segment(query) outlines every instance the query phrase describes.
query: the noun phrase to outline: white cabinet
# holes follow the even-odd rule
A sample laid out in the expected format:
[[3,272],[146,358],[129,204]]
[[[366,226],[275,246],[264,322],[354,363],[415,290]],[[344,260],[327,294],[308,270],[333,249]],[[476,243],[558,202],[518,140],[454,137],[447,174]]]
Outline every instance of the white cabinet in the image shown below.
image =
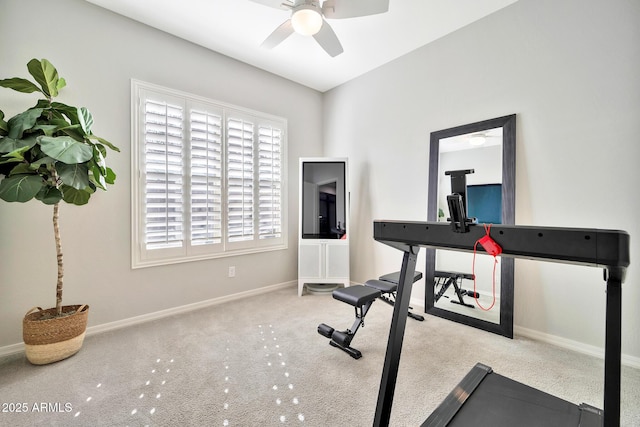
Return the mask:
[[349,211],[347,177],[347,161],[343,158],[300,158],[299,250],[298,255],[298,296],[302,295],[306,284],[325,284],[329,285],[342,284],[349,287]]
[[349,287],[349,249],[348,242],[315,240],[317,241],[310,243],[300,242],[299,249],[298,293],[301,297],[305,284],[342,284]]

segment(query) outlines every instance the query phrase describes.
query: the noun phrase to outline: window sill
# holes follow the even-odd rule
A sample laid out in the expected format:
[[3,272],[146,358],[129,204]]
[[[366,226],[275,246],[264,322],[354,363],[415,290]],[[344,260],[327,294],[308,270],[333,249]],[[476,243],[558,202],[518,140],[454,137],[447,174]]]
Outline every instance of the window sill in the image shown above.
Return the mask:
[[239,256],[276,251],[289,249],[287,244],[277,245],[278,246],[246,249],[216,253],[187,256],[160,258],[143,260],[133,259],[131,268],[135,270],[136,269],[184,263],[223,258]]

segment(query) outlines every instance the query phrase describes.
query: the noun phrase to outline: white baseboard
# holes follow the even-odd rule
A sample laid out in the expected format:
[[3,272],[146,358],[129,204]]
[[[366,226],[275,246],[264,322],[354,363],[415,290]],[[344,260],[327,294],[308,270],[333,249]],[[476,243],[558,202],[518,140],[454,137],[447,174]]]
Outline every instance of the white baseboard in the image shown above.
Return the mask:
[[621,360],[622,365],[631,367],[636,369],[640,369],[640,358],[623,354],[622,353]]
[[18,344],[14,344],[6,346],[0,347],[0,357],[6,356],[19,353],[24,352],[25,346],[24,348],[24,343],[16,343]]
[[[520,326],[514,325],[514,334],[537,341],[543,342],[584,354],[602,359],[604,359],[604,348],[593,346],[579,342],[529,329]],[[640,358],[628,355],[622,354],[621,359],[622,365],[631,367],[636,369],[640,369]],[[410,304],[417,310],[413,310],[422,313],[424,310],[424,303],[421,299],[412,298]]]
[[413,307],[413,311],[420,314],[424,314],[424,299],[420,298],[411,298],[410,301],[410,306]]
[[[176,307],[121,320],[98,325],[87,328],[87,336],[131,326],[158,319],[236,300],[282,289],[297,286],[297,281],[291,281],[225,296]],[[554,345],[584,354],[604,359],[604,349],[553,335],[514,325],[514,334]],[[0,347],[0,357],[24,352],[24,343],[17,343],[11,345]],[[622,364],[633,368],[640,369],[640,358],[623,354],[621,358]],[[422,299],[412,298],[410,303],[416,311],[422,313],[424,309]]]
[[[534,330],[514,325],[514,334],[535,340],[547,343],[584,354],[602,359],[604,359],[604,348],[594,346],[564,338],[544,333]],[[621,361],[622,365],[638,369],[640,369],[640,358],[623,354],[621,356]]]
[[[228,302],[262,294],[290,287],[297,286],[297,281],[291,281],[247,291],[176,307],[142,315],[103,324],[87,327],[86,336],[93,335],[135,325],[162,318]],[[0,357],[20,353],[24,351],[24,343],[17,343],[11,345],[0,347]]]

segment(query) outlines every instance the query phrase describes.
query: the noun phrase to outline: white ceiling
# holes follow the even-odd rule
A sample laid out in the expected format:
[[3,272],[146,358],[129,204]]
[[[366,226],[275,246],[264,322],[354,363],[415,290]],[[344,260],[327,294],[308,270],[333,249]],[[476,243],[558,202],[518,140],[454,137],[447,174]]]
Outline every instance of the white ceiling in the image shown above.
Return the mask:
[[89,2],[215,51],[323,92],[333,88],[513,3],[518,0],[390,0],[389,12],[383,14],[348,19],[328,20],[343,45],[344,53],[332,58],[312,38],[294,34],[272,50],[264,49],[259,45],[278,26],[289,18],[290,12],[272,8],[247,0],[86,0]]

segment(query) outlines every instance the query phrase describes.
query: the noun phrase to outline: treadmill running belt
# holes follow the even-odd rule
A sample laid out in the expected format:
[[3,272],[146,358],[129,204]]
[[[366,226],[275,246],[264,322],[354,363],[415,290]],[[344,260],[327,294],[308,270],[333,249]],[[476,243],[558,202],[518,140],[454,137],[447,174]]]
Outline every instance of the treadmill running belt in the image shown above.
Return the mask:
[[[471,385],[468,378],[462,381],[445,401],[450,401],[447,406],[443,402],[425,422],[422,427],[448,426],[453,427],[463,426],[485,427],[537,427],[600,426],[602,422],[601,411],[588,405],[583,404],[579,406],[498,374],[491,372],[483,375],[478,384]],[[452,406],[451,401],[456,396],[460,404]],[[470,373],[478,368],[478,364]]]

